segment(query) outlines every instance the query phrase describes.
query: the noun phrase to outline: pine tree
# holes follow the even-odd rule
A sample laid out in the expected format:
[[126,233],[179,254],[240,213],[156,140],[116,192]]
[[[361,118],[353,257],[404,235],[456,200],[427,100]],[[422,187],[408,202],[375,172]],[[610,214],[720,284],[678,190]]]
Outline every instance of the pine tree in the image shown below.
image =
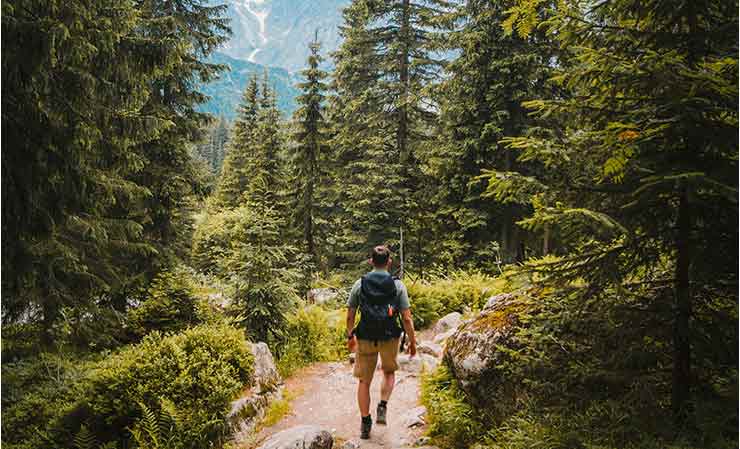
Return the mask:
[[[535,263],[532,268],[547,274],[553,282],[585,281],[588,289],[613,287],[637,296],[652,310],[665,311],[673,350],[672,407],[679,424],[689,416],[693,382],[710,383],[713,367],[703,372],[692,372],[692,364],[704,364],[697,354],[692,355],[692,337],[709,333],[715,317],[696,329],[689,327],[721,302],[737,303],[737,205],[738,43],[736,34],[723,32],[738,27],[737,2],[704,1],[686,2],[622,0],[585,6],[560,1],[554,17],[543,24],[573,56],[575,64],[555,74],[556,86],[571,93],[572,97],[539,100],[524,103],[548,124],[528,131],[526,136],[508,139],[508,144],[520,152],[520,159],[541,161],[549,170],[537,177],[491,173],[489,190],[498,197],[510,196],[518,192],[538,192],[531,198],[536,212],[523,223],[530,230],[542,232],[546,225],[561,230],[565,256]],[[512,8],[506,27],[526,36],[539,16],[527,1]],[[674,304],[660,303],[671,296]],[[728,366],[738,362],[729,355]]]
[[316,222],[323,220],[320,216],[323,190],[325,184],[329,182],[325,172],[328,160],[327,155],[327,125],[324,118],[325,112],[325,93],[328,87],[324,82],[328,75],[325,71],[319,69],[322,59],[320,52],[321,45],[316,36],[309,46],[308,67],[301,72],[305,81],[297,85],[303,93],[297,97],[298,108],[293,117],[297,129],[292,137],[296,145],[291,150],[292,183],[296,193],[296,206],[294,210],[294,223],[301,230],[306,247],[306,251],[314,261],[317,261],[317,235]]
[[419,191],[418,145],[429,135],[429,123],[434,117],[425,88],[439,76],[440,60],[433,58],[437,47],[437,31],[446,25],[447,3],[442,1],[411,2],[407,0],[370,1],[356,0],[343,11],[346,25],[339,29],[345,41],[335,54],[336,68],[332,86],[336,93],[331,105],[336,129],[332,138],[343,164],[341,181],[346,184],[346,194],[339,197],[339,201],[352,216],[355,223],[343,238],[346,244],[346,257],[356,260],[368,245],[394,240],[401,225],[415,226],[420,207],[413,193]]
[[259,98],[260,94],[257,75],[253,73],[242,96],[242,100],[239,106],[239,114],[233,126],[233,134],[229,142],[223,164],[221,177],[214,197],[216,205],[223,207],[236,207],[241,204],[243,195],[247,188],[251,174],[249,170],[255,141],[255,134],[260,104]]
[[187,174],[193,169],[187,147],[196,139],[204,117],[192,109],[204,97],[192,88],[195,77],[206,80],[221,68],[201,61],[223,41],[227,28],[221,16],[224,7],[205,7],[196,2],[145,3],[121,1],[112,9],[105,4],[71,1],[53,7],[23,0],[3,5],[3,31],[10,46],[3,52],[3,233],[9,244],[3,246],[4,319],[11,320],[29,311],[40,311],[44,340],[50,344],[62,307],[82,307],[96,299],[111,300],[119,310],[125,308],[127,296],[150,277],[172,252],[164,249],[176,240],[194,177]]
[[252,156],[249,163],[249,169],[250,177],[244,193],[244,200],[251,204],[269,205],[277,210],[281,216],[285,216],[284,198],[285,192],[286,167],[283,159],[284,141],[281,118],[277,105],[276,92],[268,86],[267,73],[264,74],[260,102],[261,106],[257,116],[257,121],[254,133],[254,144],[252,150]]
[[[512,197],[501,201],[483,197],[486,183],[476,178],[488,170],[529,174],[536,168],[529,164],[516,161],[513,153],[498,142],[502,137],[521,134],[536,123],[521,106],[523,101],[551,96],[546,80],[551,74],[551,61],[557,54],[553,45],[542,32],[534,32],[523,38],[517,35],[506,35],[502,26],[511,3],[472,0],[457,8],[462,26],[448,38],[457,57],[445,67],[448,75],[436,91],[440,106],[440,136],[429,144],[426,161],[435,180],[435,234],[446,237],[439,244],[447,263],[479,263],[492,257],[490,241],[498,241],[502,262],[508,263],[523,259],[524,234],[515,223],[529,210]],[[537,254],[541,248],[538,242],[528,241],[531,246]]]

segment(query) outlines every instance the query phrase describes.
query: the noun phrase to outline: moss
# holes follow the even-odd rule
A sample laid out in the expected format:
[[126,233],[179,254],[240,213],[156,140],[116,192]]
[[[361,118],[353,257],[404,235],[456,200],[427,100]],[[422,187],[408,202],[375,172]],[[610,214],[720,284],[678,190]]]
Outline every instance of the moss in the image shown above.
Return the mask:
[[509,326],[516,325],[521,315],[527,312],[530,307],[527,303],[516,301],[507,304],[501,307],[481,315],[471,323],[471,330],[479,330],[492,328],[499,329]]

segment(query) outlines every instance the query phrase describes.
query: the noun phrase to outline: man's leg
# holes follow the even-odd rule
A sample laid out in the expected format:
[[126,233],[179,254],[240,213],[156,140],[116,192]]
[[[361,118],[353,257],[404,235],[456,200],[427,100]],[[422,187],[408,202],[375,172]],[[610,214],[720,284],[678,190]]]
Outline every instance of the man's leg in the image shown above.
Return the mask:
[[381,400],[387,402],[391,395],[394,387],[395,381],[395,372],[384,372],[383,380],[381,387]]
[[357,395],[357,399],[360,412],[362,417],[368,416],[370,413],[370,389],[371,381],[369,382],[361,379],[358,383]]
[[370,388],[378,356],[377,349],[370,346],[370,343],[362,340],[358,340],[357,353],[353,374],[358,380],[357,399],[362,418],[361,429],[361,439],[369,439],[372,425],[372,420],[370,414]]
[[381,363],[383,371],[383,379],[381,387],[381,398],[377,408],[376,422],[379,424],[386,424],[387,403],[392,393],[395,383],[395,372],[398,368],[397,355],[398,355],[399,341],[397,338],[383,343],[380,353]]

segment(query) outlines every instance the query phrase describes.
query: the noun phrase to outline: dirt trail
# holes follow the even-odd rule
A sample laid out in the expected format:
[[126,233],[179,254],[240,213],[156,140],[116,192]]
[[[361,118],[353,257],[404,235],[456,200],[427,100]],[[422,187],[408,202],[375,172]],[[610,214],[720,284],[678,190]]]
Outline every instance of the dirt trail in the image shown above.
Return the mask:
[[[296,395],[291,402],[291,412],[275,425],[262,430],[258,436],[258,441],[262,441],[269,436],[290,427],[307,424],[320,425],[333,433],[335,440],[334,448],[339,448],[344,441],[351,440],[359,442],[361,449],[393,449],[405,447],[412,447],[424,430],[422,426],[408,427],[403,421],[408,412],[420,405],[420,374],[400,370],[396,372],[396,384],[388,406],[388,425],[384,426],[373,423],[371,438],[367,440],[359,440],[360,418],[356,400],[357,381],[352,374],[352,365],[347,362],[316,363],[300,370],[285,382],[285,390]],[[382,379],[382,372],[377,369],[371,388],[371,414],[375,420],[375,411],[380,395],[380,386]],[[419,341],[428,337],[426,332],[419,336]]]
[[[370,440],[359,440],[360,419],[356,401],[357,380],[352,376],[352,366],[348,363],[331,362],[315,364],[300,371],[286,381],[286,390],[299,394],[291,403],[291,412],[274,426],[262,430],[259,436],[259,440],[290,427],[306,424],[316,424],[332,432],[335,438],[335,447],[340,447],[342,442],[350,439],[358,441],[362,449],[387,448],[398,448],[412,445],[423,431],[420,427],[407,428],[402,421],[404,414],[419,405],[419,380],[418,375],[401,371],[396,372],[396,385],[388,407],[388,426],[374,424]],[[375,376],[371,391],[371,413],[375,418],[375,408],[379,399],[382,373],[378,371]]]

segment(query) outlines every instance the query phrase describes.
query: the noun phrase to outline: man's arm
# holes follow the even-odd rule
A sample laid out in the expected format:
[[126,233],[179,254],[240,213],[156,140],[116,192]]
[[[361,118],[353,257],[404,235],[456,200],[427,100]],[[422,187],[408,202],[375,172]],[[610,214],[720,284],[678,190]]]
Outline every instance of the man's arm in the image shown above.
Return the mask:
[[404,284],[399,281],[397,285],[400,287],[399,295],[402,323],[405,332],[409,340],[408,353],[413,357],[416,353],[416,343],[415,332],[410,307],[410,303],[407,290]]
[[354,328],[356,312],[356,308],[352,307],[348,307],[347,311],[346,324],[346,335],[349,340],[349,338]]
[[415,331],[412,318],[410,309],[406,309],[402,310],[402,323],[406,334],[409,339],[408,353],[413,357],[416,353],[416,344]]

